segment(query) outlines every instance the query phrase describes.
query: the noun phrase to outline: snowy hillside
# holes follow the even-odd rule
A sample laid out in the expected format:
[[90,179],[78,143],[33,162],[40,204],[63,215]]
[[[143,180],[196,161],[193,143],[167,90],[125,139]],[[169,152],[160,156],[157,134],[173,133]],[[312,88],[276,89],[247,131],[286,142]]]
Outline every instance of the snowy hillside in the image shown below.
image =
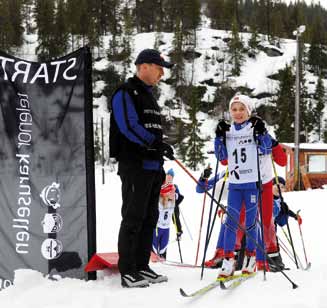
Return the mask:
[[[223,116],[216,112],[217,103],[214,98],[218,85],[226,84],[231,88],[233,93],[240,89],[247,89],[252,97],[255,107],[262,105],[268,105],[278,90],[279,82],[271,77],[277,74],[279,70],[290,64],[294,61],[296,53],[296,40],[282,39],[280,48],[269,45],[264,35],[259,36],[261,49],[254,59],[244,52],[244,62],[242,66],[240,76],[232,76],[227,43],[231,36],[231,31],[214,30],[208,27],[209,22],[203,19],[202,26],[197,30],[196,57],[194,62],[190,59],[185,59],[184,63],[185,71],[185,84],[192,82],[194,86],[205,87],[205,92],[201,100],[214,112],[210,114],[201,111],[197,113],[197,119],[201,123],[200,132],[201,139],[213,138],[217,119]],[[160,94],[159,103],[166,120],[174,122],[180,118],[184,123],[189,122],[189,116],[186,104],[178,105],[177,101],[175,84],[169,81],[172,77],[170,70],[166,69],[164,79],[159,83]],[[158,33],[153,32],[136,34],[131,38],[132,60],[127,72],[127,77],[132,76],[135,71],[134,61],[138,53],[145,48],[154,48],[156,41],[160,41],[159,50],[168,59],[173,51],[173,33]],[[94,122],[99,130],[102,117],[104,122],[104,142],[108,140],[109,115],[107,107],[107,99],[102,93],[106,83],[102,80],[94,80],[94,105],[98,108],[94,108]],[[109,62],[106,57],[106,51],[109,47],[111,36],[103,36],[104,44],[101,55],[94,62],[94,73],[103,72],[109,65],[113,65],[116,71],[121,74],[123,73],[123,62]],[[28,60],[36,61],[35,50],[37,43],[37,35],[25,35],[25,44],[17,55]],[[304,75],[309,95],[313,94],[316,88],[318,77],[305,70]],[[251,33],[240,33],[244,46],[248,47]],[[327,88],[327,79],[323,79],[325,88]],[[271,126],[269,130],[274,136],[274,130]],[[230,97],[226,97],[226,104]],[[97,49],[94,53],[97,57]],[[108,160],[108,152],[105,159]],[[102,134],[98,130],[98,135]],[[312,141],[316,138],[312,136]],[[108,149],[107,144],[104,149]]]
[[[269,78],[294,61],[296,53],[296,40],[283,39],[279,48],[269,45],[265,40],[265,36],[261,36],[261,46],[264,51],[260,51],[255,58],[245,55],[245,60],[239,77],[230,75],[230,65],[226,59],[227,41],[231,32],[211,29],[204,27],[197,31],[197,46],[195,50],[199,56],[193,61],[185,61],[185,67],[187,84],[192,77],[195,86],[204,86],[206,90],[202,100],[212,104],[212,109],[218,104],[213,100],[217,86],[228,79],[228,84],[235,90],[244,88],[249,89],[256,108],[262,104],[267,105],[276,93],[279,86],[279,81]],[[168,101],[176,101],[174,86],[166,82],[171,76],[170,70],[165,70],[163,81],[159,83],[160,93],[159,104],[166,119],[174,122],[177,117],[186,122],[190,119],[184,106],[175,109],[170,105],[164,105]],[[100,93],[105,85],[102,80],[95,82],[95,91],[100,97],[95,98],[95,104],[99,106],[94,112],[94,121],[99,123],[102,116],[104,118],[106,134],[108,126],[107,98]],[[200,129],[202,139],[213,138],[217,120],[223,114],[208,114],[201,111],[197,113],[197,118],[202,125]],[[146,48],[153,48],[156,40],[156,33],[144,33],[133,36],[133,60],[140,51]],[[158,49],[167,57],[172,51],[173,34],[169,33],[162,33],[160,39],[162,43]],[[310,94],[314,93],[317,83],[317,76],[305,71],[306,85]],[[109,64],[108,60],[103,59],[94,63],[94,70],[103,71]],[[250,38],[250,33],[240,33],[246,47]],[[132,76],[135,71],[135,67],[132,60],[128,76]],[[121,71],[121,63],[113,63],[117,71]],[[274,137],[274,130],[271,126],[269,130]],[[323,79],[324,84],[327,88],[327,80]],[[273,56],[270,51],[274,51]]]
[[[181,286],[185,291],[190,292],[213,281],[217,274],[217,270],[206,269],[204,273],[204,279],[200,282],[200,268],[184,268],[159,264],[151,264],[154,270],[168,275],[169,279],[168,283],[153,285],[144,289],[121,289],[119,275],[104,271],[98,272],[98,280],[86,282],[80,280],[67,278],[56,281],[47,280],[40,273],[29,270],[18,270],[15,274],[15,285],[0,292],[0,308],[9,308],[75,308],[142,307],[147,308],[188,307],[232,307],[271,308],[275,307],[286,308],[327,308],[327,302],[326,288],[327,282],[327,250],[325,246],[325,218],[327,214],[325,203],[327,196],[327,190],[308,191],[285,193],[284,198],[293,211],[301,210],[303,220],[302,229],[309,260],[313,263],[310,271],[296,270],[294,265],[287,256],[283,254],[283,261],[292,269],[285,272],[293,281],[299,285],[299,289],[293,290],[290,283],[279,273],[267,273],[267,281],[263,281],[263,274],[259,273],[256,277],[245,282],[238,288],[233,291],[224,291],[217,288],[211,291],[202,297],[194,300],[181,297],[178,290]],[[108,252],[117,251],[117,240],[120,221],[120,211],[121,205],[119,177],[113,172],[106,171],[106,184],[102,186],[100,169],[97,168],[97,226],[98,252]],[[181,207],[182,213],[190,230],[189,234],[183,220],[184,232],[181,244],[184,262],[194,264],[202,208],[203,196],[196,193],[194,184],[187,174],[173,162],[166,162],[165,168],[173,167],[176,173],[175,180],[185,197]],[[298,226],[293,219],[290,219],[290,225],[295,243],[296,250],[301,260],[305,264]],[[177,245],[173,233],[170,241],[167,259],[179,261],[179,257]],[[207,256],[212,255],[220,225],[217,221]],[[202,255],[206,226],[204,224],[202,235],[200,260]],[[209,200],[207,200],[205,216],[205,222],[208,218]],[[286,242],[280,229],[278,234],[281,239]]]

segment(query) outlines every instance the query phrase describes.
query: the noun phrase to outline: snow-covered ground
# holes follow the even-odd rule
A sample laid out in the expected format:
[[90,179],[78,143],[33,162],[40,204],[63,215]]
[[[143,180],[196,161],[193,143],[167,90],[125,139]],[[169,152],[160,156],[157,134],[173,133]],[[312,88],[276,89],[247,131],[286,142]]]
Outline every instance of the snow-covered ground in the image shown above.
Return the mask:
[[[325,201],[327,197],[327,190],[314,190],[308,191],[285,193],[284,198],[293,211],[301,210],[303,220],[302,229],[308,257],[312,264],[311,271],[297,270],[294,265],[287,256],[283,254],[283,261],[292,269],[285,272],[293,281],[299,285],[299,289],[293,290],[290,283],[279,273],[267,273],[267,280],[263,282],[263,273],[259,274],[233,291],[224,291],[217,288],[198,299],[188,299],[180,296],[179,289],[181,287],[190,292],[213,281],[217,274],[217,270],[205,269],[204,278],[200,282],[200,268],[184,268],[160,264],[151,264],[155,271],[168,275],[169,279],[168,283],[153,285],[144,289],[125,289],[120,286],[120,276],[106,271],[98,271],[98,280],[86,282],[81,280],[67,278],[54,281],[44,278],[42,274],[31,270],[18,270],[15,274],[15,285],[0,292],[0,308],[7,308],[71,308],[148,307],[164,308],[169,307],[224,307],[235,307],[268,308],[272,307],[321,308],[327,308],[327,250],[325,246],[325,238],[326,230],[325,223],[327,212]],[[106,171],[106,185],[101,184],[101,170],[97,167],[97,236],[98,252],[110,252],[117,251],[117,238],[120,221],[120,214],[121,202],[119,177],[113,172]],[[184,230],[181,245],[183,258],[185,263],[194,263],[198,238],[200,220],[203,200],[203,195],[195,193],[195,185],[187,174],[174,162],[166,162],[165,168],[173,167],[175,171],[175,181],[179,186],[185,198],[181,206],[182,213],[189,229],[189,233],[182,218]],[[303,264],[305,262],[298,227],[294,220],[290,218],[290,225],[295,243],[296,250]],[[172,234],[167,256],[168,260],[180,260],[177,245]],[[207,256],[212,255],[220,225],[217,221]],[[206,223],[202,228],[202,236],[199,260],[202,259],[203,246],[206,229]],[[207,200],[204,218],[207,222],[210,200]],[[286,243],[283,233],[279,230],[278,235]],[[195,172],[195,177],[199,176],[200,172]],[[281,169],[279,173],[283,175]]]
[[[158,264],[152,264],[154,270],[168,275],[169,279],[168,283],[153,285],[144,289],[123,289],[120,285],[120,276],[103,270],[98,273],[98,280],[88,282],[67,278],[56,281],[49,280],[40,273],[29,270],[17,270],[15,274],[15,285],[0,292],[0,308],[74,308],[145,307],[157,308],[170,307],[235,307],[268,308],[272,307],[327,308],[327,251],[324,247],[326,230],[324,225],[327,209],[324,202],[327,198],[327,190],[316,190],[312,191],[285,193],[285,200],[293,211],[301,209],[303,220],[303,233],[309,260],[313,263],[310,271],[296,270],[294,265],[285,254],[283,260],[292,270],[285,273],[300,286],[294,291],[290,283],[279,273],[267,273],[267,281],[263,281],[263,277],[261,273],[232,292],[225,292],[217,288],[199,299],[193,300],[182,298],[179,293],[179,288],[183,287],[187,291],[192,291],[214,280],[217,275],[217,270],[205,270],[204,277],[200,282],[200,270],[196,268],[184,268]],[[101,185],[101,169],[97,168],[96,180],[97,197],[97,242],[98,252],[117,252],[117,240],[120,221],[121,198],[120,193],[120,180],[116,173],[106,170],[106,185]],[[165,169],[173,167],[176,173],[175,180],[185,198],[181,206],[184,233],[182,239],[181,246],[184,262],[194,264],[198,239],[203,200],[203,195],[195,193],[195,185],[189,176],[174,162],[166,162]],[[275,73],[295,58],[295,40],[283,40],[281,46],[283,56],[269,58],[264,52],[260,52],[256,60],[247,59],[238,78],[234,78],[234,86],[245,86],[251,88],[254,95],[264,92],[275,92],[278,84],[266,76]],[[204,27],[198,31],[198,43],[197,50],[202,56],[195,61],[194,83],[198,85],[205,80],[212,78],[214,82],[221,82],[223,69],[218,61],[210,61],[205,65],[204,61],[206,57],[222,58],[226,46],[222,39],[230,34],[224,31],[214,30]],[[164,115],[187,118],[185,110],[173,110],[164,106],[164,101],[175,97],[174,89],[169,84],[161,83],[160,87],[162,95],[159,101]],[[154,47],[155,33],[137,34],[133,39],[133,54],[134,58],[141,49]],[[101,96],[94,101],[100,107],[94,111],[94,122],[99,123],[104,118],[104,131],[107,132],[109,121],[105,97]],[[202,113],[198,113],[199,120],[203,122],[201,133],[203,137],[213,137],[217,119],[217,114],[212,118]],[[21,53],[21,57],[35,60],[35,51],[37,36],[26,36],[27,43]],[[301,258],[301,262],[305,264],[298,226],[293,219],[289,220],[297,252]],[[178,246],[172,233],[167,258],[171,260],[179,261]],[[160,46],[160,51],[167,55],[171,51],[172,33],[165,33],[161,36],[164,44]],[[210,201],[207,197],[201,241],[199,260],[201,261]],[[208,258],[213,254],[220,225],[217,221],[208,251]],[[102,71],[108,65],[108,61],[104,59],[94,64],[95,69]],[[215,88],[208,85],[206,95],[208,101],[212,101]],[[100,93],[104,85],[102,81],[95,81],[95,92]],[[308,84],[316,84],[316,77],[307,75]],[[255,106],[266,103],[266,99],[255,99]],[[250,35],[245,33],[241,36],[246,42]],[[286,243],[283,233],[279,229],[279,236]],[[191,64],[186,62],[186,70],[191,70]],[[211,156],[211,165],[215,167],[215,161]],[[212,149],[212,143],[208,142],[208,150]],[[196,171],[194,177],[200,176],[200,171]],[[213,47],[218,47],[221,51],[217,52]],[[131,74],[135,69],[131,64]],[[109,41],[107,36],[104,41]]]

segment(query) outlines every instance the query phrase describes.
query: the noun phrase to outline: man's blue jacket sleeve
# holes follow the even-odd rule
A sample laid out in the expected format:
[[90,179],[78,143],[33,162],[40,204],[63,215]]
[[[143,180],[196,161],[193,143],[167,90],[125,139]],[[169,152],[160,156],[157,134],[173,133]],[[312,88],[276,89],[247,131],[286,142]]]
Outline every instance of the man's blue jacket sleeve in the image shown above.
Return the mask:
[[[115,94],[112,103],[113,114],[118,127],[121,133],[126,137],[132,142],[139,144],[142,146],[147,147],[152,144],[155,139],[155,135],[147,130],[139,123],[139,119],[135,109],[134,103],[128,93],[121,90]],[[123,95],[125,95],[125,99],[123,99]]]

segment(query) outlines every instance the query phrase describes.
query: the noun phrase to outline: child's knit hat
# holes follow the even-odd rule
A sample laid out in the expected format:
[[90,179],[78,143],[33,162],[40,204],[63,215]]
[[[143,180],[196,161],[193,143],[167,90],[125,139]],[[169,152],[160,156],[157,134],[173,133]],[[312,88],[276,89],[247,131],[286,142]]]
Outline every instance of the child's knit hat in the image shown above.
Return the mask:
[[173,168],[170,168],[166,173],[166,174],[172,176],[173,178],[175,174]]
[[160,195],[164,196],[169,195],[173,192],[174,188],[174,185],[172,183],[168,182],[165,181],[161,187],[160,194]]
[[231,110],[232,104],[235,103],[239,103],[243,104],[246,108],[248,112],[249,116],[251,115],[253,107],[251,99],[247,96],[242,94],[237,93],[230,101],[229,106],[229,110]]

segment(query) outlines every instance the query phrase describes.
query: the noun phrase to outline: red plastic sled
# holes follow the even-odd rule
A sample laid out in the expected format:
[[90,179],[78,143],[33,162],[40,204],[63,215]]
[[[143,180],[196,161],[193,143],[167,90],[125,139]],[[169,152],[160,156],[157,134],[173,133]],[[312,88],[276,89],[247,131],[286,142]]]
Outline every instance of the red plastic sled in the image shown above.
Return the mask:
[[114,270],[118,270],[118,259],[119,257],[117,252],[113,252],[115,253],[97,253],[93,255],[91,259],[85,267],[85,272],[90,272],[100,270],[107,268]]

